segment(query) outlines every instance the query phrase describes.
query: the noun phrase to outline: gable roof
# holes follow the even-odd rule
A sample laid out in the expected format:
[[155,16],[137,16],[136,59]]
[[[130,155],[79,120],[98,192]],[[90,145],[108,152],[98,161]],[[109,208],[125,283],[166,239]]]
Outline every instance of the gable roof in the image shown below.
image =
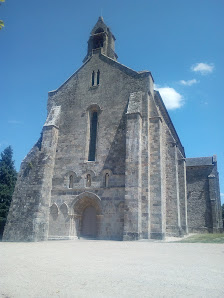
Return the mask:
[[186,158],[186,165],[190,167],[195,166],[213,166],[214,164],[213,158],[212,156],[210,157],[206,157],[190,158]]
[[167,110],[160,94],[159,91],[154,90],[154,93],[156,102],[158,105],[165,121],[172,134],[175,139],[180,150],[183,156],[183,157],[187,157],[185,155],[185,151],[183,146],[180,140],[175,128]]
[[49,96],[53,96],[55,94],[71,79],[90,61],[95,54],[99,53],[99,58],[103,61],[107,63],[116,67],[128,75],[134,77],[139,78],[144,77],[151,76],[154,83],[154,81],[152,75],[150,71],[140,71],[138,72],[122,64],[103,54],[102,55],[101,49],[96,49],[98,50],[94,50],[94,54],[86,60],[80,68],[74,73],[60,86],[55,90],[49,91],[48,94]]

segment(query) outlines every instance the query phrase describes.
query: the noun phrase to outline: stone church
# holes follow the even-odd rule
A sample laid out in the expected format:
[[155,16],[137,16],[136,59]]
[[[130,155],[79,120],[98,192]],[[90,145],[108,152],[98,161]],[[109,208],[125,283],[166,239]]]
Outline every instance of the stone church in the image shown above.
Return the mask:
[[90,35],[87,53],[82,65],[69,79],[56,90],[49,92],[47,108],[48,115],[39,140],[22,162],[2,241],[37,241],[55,239],[73,239],[81,237],[122,240],[155,239],[163,239],[167,236],[180,236],[190,232],[216,232],[222,230],[220,195],[216,157],[194,158],[186,159],[184,149],[167,111],[159,92],[154,90],[154,81],[150,71],[135,71],[117,62],[118,57],[115,51],[115,37],[100,16]]

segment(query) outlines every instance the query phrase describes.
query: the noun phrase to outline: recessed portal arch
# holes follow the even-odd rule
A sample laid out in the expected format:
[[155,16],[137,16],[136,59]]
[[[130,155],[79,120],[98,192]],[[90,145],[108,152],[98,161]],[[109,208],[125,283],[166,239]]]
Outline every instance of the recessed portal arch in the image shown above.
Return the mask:
[[72,208],[74,213],[74,217],[76,221],[76,233],[78,237],[82,237],[99,238],[100,236],[100,220],[102,216],[101,200],[96,194],[89,192],[85,192],[81,194],[74,200],[73,206]]

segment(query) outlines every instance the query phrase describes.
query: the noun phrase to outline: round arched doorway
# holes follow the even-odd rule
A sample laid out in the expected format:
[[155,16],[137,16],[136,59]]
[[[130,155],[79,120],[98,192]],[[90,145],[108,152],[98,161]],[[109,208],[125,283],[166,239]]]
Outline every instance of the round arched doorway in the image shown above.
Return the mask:
[[101,229],[101,219],[102,215],[101,206],[101,200],[96,194],[89,192],[84,192],[77,196],[75,200],[74,201],[73,206],[75,223],[75,231],[74,229],[75,234],[79,237],[94,238],[98,239],[100,237]]
[[96,210],[94,206],[89,206],[85,208],[82,215],[81,230],[81,236],[84,237],[96,238],[97,234],[97,215]]

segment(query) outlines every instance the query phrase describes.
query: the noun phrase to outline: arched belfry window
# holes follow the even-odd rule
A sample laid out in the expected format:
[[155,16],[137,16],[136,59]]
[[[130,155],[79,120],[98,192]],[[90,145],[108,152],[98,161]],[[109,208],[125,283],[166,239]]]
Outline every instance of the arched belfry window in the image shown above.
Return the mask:
[[97,49],[103,47],[104,37],[104,30],[102,28],[98,28],[95,32],[93,38],[93,49]]
[[97,74],[97,85],[99,85],[100,79],[100,71],[98,69]]
[[70,175],[69,178],[69,188],[73,188],[74,180],[74,179],[73,175]]
[[89,187],[91,186],[91,175],[89,174],[87,174],[86,179],[86,186]]
[[90,112],[90,135],[89,148],[88,161],[95,161],[96,150],[96,146],[97,130],[98,116],[98,112],[94,110]]
[[101,33],[105,31],[100,27],[95,31],[95,34]]

